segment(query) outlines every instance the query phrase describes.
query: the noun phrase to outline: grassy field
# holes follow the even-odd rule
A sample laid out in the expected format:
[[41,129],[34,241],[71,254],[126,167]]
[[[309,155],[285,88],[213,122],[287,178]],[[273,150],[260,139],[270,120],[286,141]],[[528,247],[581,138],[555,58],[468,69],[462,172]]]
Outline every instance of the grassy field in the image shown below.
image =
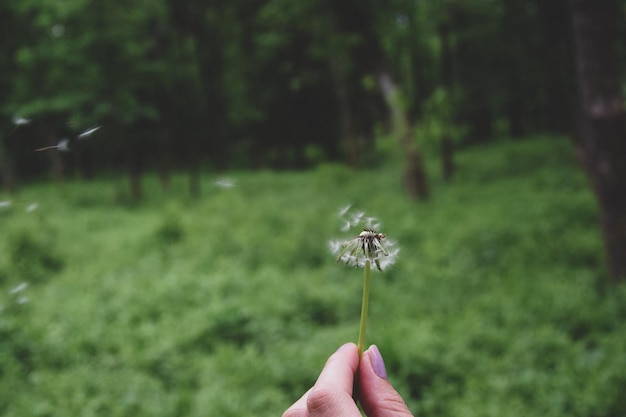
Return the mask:
[[433,196],[429,202],[417,203],[405,198],[399,181],[401,168],[391,156],[369,171],[353,172],[341,166],[326,165],[310,172],[232,172],[227,175],[236,185],[231,188],[215,187],[213,175],[204,176],[202,199],[187,199],[185,177],[174,177],[171,190],[163,194],[154,178],[146,178],[146,200],[139,204],[116,204],[114,181],[68,182],[60,188],[47,184],[24,187],[14,204],[0,210],[0,416],[277,416],[313,383],[326,358],[343,342],[356,341],[361,297],[362,271],[336,264],[328,248],[329,240],[342,237],[337,211],[348,203],[380,219],[387,235],[402,248],[395,266],[373,276],[367,343],[377,343],[385,359],[389,376],[416,415],[467,417],[614,417],[626,415],[626,290],[608,287],[594,200],[565,138],[537,138],[459,152],[457,178],[450,185],[440,181],[435,160],[430,168]]

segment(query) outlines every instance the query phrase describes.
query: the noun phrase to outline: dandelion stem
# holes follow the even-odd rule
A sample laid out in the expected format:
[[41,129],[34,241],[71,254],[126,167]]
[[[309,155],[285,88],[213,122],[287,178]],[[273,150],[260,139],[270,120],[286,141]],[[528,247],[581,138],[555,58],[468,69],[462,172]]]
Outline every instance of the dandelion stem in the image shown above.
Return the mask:
[[363,291],[361,314],[359,333],[357,347],[358,347],[359,357],[361,356],[364,350],[365,338],[367,322],[369,300],[370,280],[370,272],[371,268],[370,261],[369,259],[365,261],[364,271],[365,271]]

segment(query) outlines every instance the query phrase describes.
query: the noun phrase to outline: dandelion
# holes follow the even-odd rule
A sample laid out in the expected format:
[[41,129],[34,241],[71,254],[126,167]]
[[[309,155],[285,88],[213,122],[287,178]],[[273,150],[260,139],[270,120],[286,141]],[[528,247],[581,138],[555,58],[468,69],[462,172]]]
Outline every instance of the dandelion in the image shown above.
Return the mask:
[[387,239],[386,235],[377,231],[380,227],[380,222],[374,217],[368,217],[362,212],[348,216],[349,206],[340,210],[340,215],[343,219],[343,231],[349,230],[357,226],[363,227],[360,233],[345,241],[330,241],[331,252],[337,257],[335,262],[342,262],[351,266],[364,268],[364,282],[360,326],[357,346],[360,354],[364,351],[364,346],[369,302],[370,280],[372,263],[380,272],[394,263],[399,251],[394,242]]

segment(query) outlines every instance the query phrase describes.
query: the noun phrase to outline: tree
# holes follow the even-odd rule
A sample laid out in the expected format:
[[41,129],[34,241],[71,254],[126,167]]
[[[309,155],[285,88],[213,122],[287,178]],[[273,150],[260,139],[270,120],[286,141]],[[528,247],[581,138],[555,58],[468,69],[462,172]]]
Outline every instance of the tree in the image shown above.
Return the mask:
[[621,15],[617,0],[570,0],[574,39],[576,50],[576,65],[580,98],[580,122],[575,140],[575,146],[599,203],[601,223],[610,272],[614,282],[626,280],[626,164],[624,160],[626,153],[626,115],[621,94],[618,68],[617,35],[617,18]]
[[[11,81],[11,76],[14,71],[14,64],[11,58],[14,54],[17,48],[19,43],[14,33],[20,29],[20,23],[6,2],[0,3],[0,52],[0,89],[0,97],[6,97],[10,89]],[[14,131],[14,127],[4,123],[0,123],[0,183],[7,192],[12,193],[16,191],[17,187],[16,180],[12,165],[11,156],[7,151],[5,143]]]
[[[350,50],[350,55],[357,69],[355,76],[357,80],[369,79],[374,81],[385,104],[393,132],[397,137],[405,158],[406,164],[403,178],[406,191],[413,198],[427,199],[429,195],[428,182],[421,154],[415,140],[410,111],[413,94],[407,94],[401,86],[405,84],[411,84],[414,74],[410,74],[403,79],[399,79],[395,74],[402,71],[392,65],[394,53],[401,51],[411,57],[410,47],[415,43],[415,30],[403,30],[416,24],[411,20],[415,18],[415,13],[407,13],[407,9],[412,11],[412,5],[403,3],[382,6],[374,2],[342,2],[342,7],[338,7],[334,2],[334,15],[339,23],[339,27],[346,33],[352,33],[357,41]],[[401,40],[403,45],[398,48],[390,47],[393,41]]]

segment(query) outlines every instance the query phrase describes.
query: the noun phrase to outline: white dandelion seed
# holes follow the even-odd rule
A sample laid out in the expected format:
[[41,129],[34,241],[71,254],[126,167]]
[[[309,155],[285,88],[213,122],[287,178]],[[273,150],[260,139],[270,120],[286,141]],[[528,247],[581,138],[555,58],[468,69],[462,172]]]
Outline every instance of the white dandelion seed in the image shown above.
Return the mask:
[[13,123],[17,126],[22,126],[27,125],[31,123],[32,119],[25,118],[20,116],[14,116],[13,119]]
[[235,185],[234,181],[228,178],[224,177],[220,178],[219,178],[214,181],[214,185],[220,188],[229,189],[229,188],[233,188]]
[[64,32],[65,34],[65,29],[64,25],[60,24],[56,24],[52,26],[51,30],[51,34],[55,37],[57,38],[63,36]]
[[69,150],[69,140],[65,138],[64,138],[60,140],[56,147],[57,147],[58,150],[62,152],[68,152]]
[[8,200],[4,201],[0,201],[0,208],[6,208],[10,207],[13,203],[12,201]]
[[24,290],[28,287],[28,283],[24,282],[20,283],[20,284],[13,288],[9,291],[9,294],[16,294]]
[[67,138],[63,138],[55,145],[40,148],[33,150],[37,152],[53,149],[56,149],[61,152],[67,152],[70,150],[69,145],[69,141]]
[[35,211],[38,207],[38,203],[30,203],[25,209],[26,212],[31,213]]
[[14,125],[14,127],[8,136],[10,136],[14,133],[15,133],[17,129],[21,126],[23,126],[27,125],[31,123],[32,119],[28,119],[20,116],[15,116],[11,119]]
[[80,140],[86,139],[87,138],[100,129],[102,128],[99,125],[86,130],[78,135],[77,138]]
[[349,204],[340,209],[339,213],[339,217],[342,218],[345,216],[352,206],[353,205]]

